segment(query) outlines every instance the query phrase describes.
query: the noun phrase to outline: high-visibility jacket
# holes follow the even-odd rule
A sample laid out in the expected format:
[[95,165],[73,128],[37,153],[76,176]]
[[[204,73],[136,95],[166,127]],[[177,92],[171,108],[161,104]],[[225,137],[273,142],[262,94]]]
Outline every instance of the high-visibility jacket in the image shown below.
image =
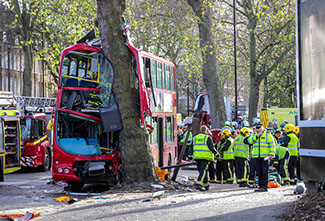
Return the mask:
[[234,140],[234,157],[241,157],[247,159],[249,158],[249,146],[244,143],[244,141],[245,137],[243,135],[239,134]]
[[[187,142],[187,145],[191,145],[193,141],[192,133],[190,132]],[[187,130],[184,134],[183,139],[179,142],[184,143],[185,141],[185,139],[187,135],[188,131]]]
[[290,138],[290,140],[287,147],[290,153],[290,156],[298,156],[298,144],[299,140],[295,134],[294,133],[290,133],[286,135]]
[[223,160],[223,151],[221,151],[222,145],[220,140],[217,144],[217,148],[216,148],[219,153],[219,158],[216,160],[221,161]]
[[233,150],[234,144],[234,140],[230,137],[228,137],[227,140],[230,141],[231,144],[230,144],[229,148],[225,151],[223,151],[223,159],[226,160],[230,160],[234,159]]
[[287,151],[287,148],[282,146],[278,146],[278,144],[275,148],[276,155],[280,158],[277,160],[280,160],[284,158]]
[[193,140],[193,145],[194,159],[204,159],[212,161],[214,160],[214,155],[210,150],[207,144],[208,138],[208,136],[202,133],[197,135],[196,135]]
[[252,158],[263,158],[271,156],[275,156],[275,143],[273,137],[269,132],[265,131],[264,130],[260,137],[257,137],[257,133],[255,132],[252,136],[248,138],[248,142],[253,145]]

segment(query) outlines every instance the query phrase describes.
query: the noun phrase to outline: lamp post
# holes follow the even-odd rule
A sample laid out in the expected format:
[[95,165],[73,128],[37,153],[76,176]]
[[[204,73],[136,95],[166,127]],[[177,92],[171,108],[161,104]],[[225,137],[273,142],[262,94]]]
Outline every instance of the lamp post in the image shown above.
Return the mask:
[[[43,92],[43,97],[45,97],[45,75],[44,60],[44,51],[43,51],[41,64],[42,66],[42,78],[43,88],[42,86]],[[42,50],[44,50],[44,31],[42,31]],[[44,26],[44,22],[42,22],[42,29]]]
[[237,61],[236,44],[236,3],[235,1],[237,0],[233,0],[233,11],[234,29],[234,70],[235,88],[235,121],[238,122],[238,113],[237,106],[238,108],[237,95]]
[[189,101],[189,79],[187,82],[187,116],[190,116]]

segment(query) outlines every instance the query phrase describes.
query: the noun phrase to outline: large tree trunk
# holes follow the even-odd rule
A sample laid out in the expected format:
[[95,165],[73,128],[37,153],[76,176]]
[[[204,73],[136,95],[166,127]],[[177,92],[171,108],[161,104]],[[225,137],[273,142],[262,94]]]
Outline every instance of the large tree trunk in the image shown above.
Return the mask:
[[192,8],[196,16],[200,18],[200,22],[198,22],[200,38],[200,47],[202,51],[203,62],[202,67],[203,80],[206,88],[209,99],[210,110],[211,120],[211,128],[220,128],[224,125],[222,123],[227,119],[224,100],[223,92],[217,71],[216,56],[216,50],[215,41],[211,30],[213,26],[212,21],[212,12],[211,8],[200,0],[187,0],[188,3]]
[[158,179],[155,171],[152,153],[149,144],[146,129],[140,128],[140,120],[139,95],[138,90],[130,87],[131,77],[131,55],[125,44],[125,40],[122,27],[122,15],[125,9],[125,0],[97,0],[97,17],[99,30],[105,56],[111,61],[115,72],[115,79],[113,89],[121,115],[124,128],[121,132],[119,142],[121,154],[121,159],[123,167],[123,183],[129,183],[149,181],[150,182]]
[[[23,46],[24,62],[23,81],[23,96],[32,96],[32,76],[33,60],[33,56],[32,52],[31,45],[26,45],[28,46]],[[35,83],[36,85],[36,82]]]
[[257,65],[256,44],[255,30],[256,28],[256,21],[254,16],[250,15],[248,18],[249,22],[248,25],[248,29],[251,30],[249,34],[249,57],[250,79],[250,87],[249,108],[249,124],[252,125],[253,119],[253,118],[257,117],[257,110],[259,99],[260,80],[259,82],[258,80],[259,76],[256,70]]
[[258,106],[259,98],[260,82],[255,80],[256,79],[251,77],[250,79],[251,81],[250,87],[249,102],[249,122],[251,126],[254,118],[257,116],[257,110]]

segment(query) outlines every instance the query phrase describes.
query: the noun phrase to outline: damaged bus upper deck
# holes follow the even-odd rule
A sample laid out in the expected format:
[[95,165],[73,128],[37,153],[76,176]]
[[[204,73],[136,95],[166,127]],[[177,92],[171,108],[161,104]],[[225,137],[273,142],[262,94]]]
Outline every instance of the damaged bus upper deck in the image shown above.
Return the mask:
[[[112,89],[114,78],[114,70],[112,64],[103,54],[100,40],[96,39],[89,42],[78,43],[64,50],[62,54],[58,86],[57,99],[53,128],[53,161],[52,174],[55,181],[66,181],[72,189],[79,189],[86,183],[114,184],[118,183],[120,179],[119,132],[123,128],[120,115]],[[173,63],[135,48],[130,44],[126,44],[133,56],[134,71],[138,78],[141,114],[140,118],[141,126],[148,126],[150,133],[149,137],[156,166],[171,165],[175,160],[177,150],[176,129],[176,100],[175,67]]]

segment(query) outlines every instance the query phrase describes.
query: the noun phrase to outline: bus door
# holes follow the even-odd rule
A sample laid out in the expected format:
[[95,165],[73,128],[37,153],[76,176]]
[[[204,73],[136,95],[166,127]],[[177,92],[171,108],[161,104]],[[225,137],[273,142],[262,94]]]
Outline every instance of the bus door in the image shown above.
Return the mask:
[[163,156],[164,142],[164,138],[163,133],[164,129],[163,124],[163,117],[158,117],[157,131],[158,141],[158,166],[161,167],[163,166]]

